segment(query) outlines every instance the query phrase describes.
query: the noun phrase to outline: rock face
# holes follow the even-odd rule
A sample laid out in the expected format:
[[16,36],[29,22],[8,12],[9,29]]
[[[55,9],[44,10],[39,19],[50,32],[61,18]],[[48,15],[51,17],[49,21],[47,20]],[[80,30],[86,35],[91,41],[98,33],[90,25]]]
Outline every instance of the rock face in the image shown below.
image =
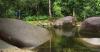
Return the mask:
[[80,32],[80,36],[85,37],[91,37],[89,38],[93,37],[92,38],[100,37],[100,17],[91,17],[89,18],[88,18],[82,22],[82,25],[81,23],[79,34]]
[[87,51],[92,52],[92,51],[95,52],[100,52],[100,38],[78,38],[77,37],[76,42],[79,43],[84,46],[86,50],[89,50],[84,52],[89,52]]
[[37,51],[25,50],[17,48],[8,48],[6,49],[0,49],[0,52],[35,52]]
[[23,48],[34,47],[34,48],[39,46],[40,45],[44,43],[50,39],[50,35],[48,31],[47,30],[47,29],[42,28],[38,26],[33,26],[24,22],[24,21],[19,20],[15,19],[4,18],[0,18],[0,38],[6,42],[8,42],[8,43],[16,46],[20,48]]
[[2,40],[0,40],[0,49],[4,49],[13,48],[17,48],[14,46],[9,44]]
[[66,17],[58,19],[54,22],[54,24],[55,32],[59,35],[64,35],[68,37],[74,36],[73,35],[73,31],[72,33],[74,26],[75,28],[75,18],[71,16],[66,16]]

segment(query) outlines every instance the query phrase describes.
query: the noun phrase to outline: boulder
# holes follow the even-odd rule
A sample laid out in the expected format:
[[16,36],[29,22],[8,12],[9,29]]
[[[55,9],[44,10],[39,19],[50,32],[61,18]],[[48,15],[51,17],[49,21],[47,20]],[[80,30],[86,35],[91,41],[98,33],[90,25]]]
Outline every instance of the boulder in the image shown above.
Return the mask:
[[100,37],[100,17],[92,17],[88,18],[82,22],[81,26],[80,27],[80,31],[79,32],[81,37],[86,37],[91,38],[92,37],[93,38]]
[[87,47],[88,48],[95,49],[99,49],[99,52],[100,52],[100,38],[79,38],[75,39],[78,40],[76,41]]
[[0,49],[5,49],[12,48],[16,48],[16,47],[10,44],[9,44],[6,42],[2,40],[0,40]]
[[32,26],[32,25],[20,20],[7,18],[0,18],[0,38],[4,41],[17,47],[22,48],[32,48],[30,47],[34,48],[39,47],[37,46],[41,45],[46,42],[50,39],[50,35],[47,29],[37,26]]
[[67,16],[56,20],[55,19],[54,26],[54,27],[56,34],[61,35],[63,35],[69,37],[73,36],[73,29],[75,26],[75,20],[76,22],[75,17],[71,16]]

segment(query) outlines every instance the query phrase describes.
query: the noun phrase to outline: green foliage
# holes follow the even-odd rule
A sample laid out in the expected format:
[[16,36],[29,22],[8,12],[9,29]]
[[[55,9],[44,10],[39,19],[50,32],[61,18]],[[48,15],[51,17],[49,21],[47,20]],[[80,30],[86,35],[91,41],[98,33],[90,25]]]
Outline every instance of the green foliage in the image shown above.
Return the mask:
[[7,13],[6,16],[11,17],[13,16],[14,18],[15,12],[12,8],[9,9],[5,12]]
[[[8,1],[4,0],[0,0],[0,17],[10,17],[14,18],[12,17],[16,18],[13,16],[19,17],[15,15],[17,14],[16,13],[19,9],[21,11],[20,14],[21,19],[25,18],[24,17],[36,15],[48,15],[48,0],[40,0],[42,1],[38,0],[6,0]],[[45,10],[45,11],[44,12],[44,10]]]
[[[81,21],[87,18],[87,17],[94,16],[100,16],[100,0],[51,0],[51,3],[52,15],[54,18],[57,17],[69,16],[69,15],[77,17],[78,20]],[[17,11],[20,10],[20,18],[21,16],[20,20],[21,19],[28,17],[29,19],[34,18],[29,16],[35,16],[34,19],[36,16],[36,21],[37,19],[38,18],[40,19],[41,18],[40,15],[44,16],[44,15],[48,16],[49,14],[49,13],[48,9],[49,11],[48,7],[49,9],[49,4],[48,0],[0,0],[0,17],[7,17],[18,18],[18,16],[16,14]],[[43,20],[44,18],[46,19],[48,18],[44,17],[43,16]],[[37,17],[38,15],[39,17]]]
[[62,12],[61,11],[61,0],[58,0],[53,3],[53,8],[54,16],[59,17],[63,16]]
[[28,21],[39,20],[43,20],[48,19],[48,16],[28,16],[26,17],[22,20]]
[[100,9],[99,11],[100,7],[99,8],[100,1],[98,0],[63,0],[62,3],[62,12],[65,16],[68,15],[74,15],[73,12],[74,10],[75,14],[75,15],[79,21],[82,20],[86,19],[87,17],[96,16],[100,16]]

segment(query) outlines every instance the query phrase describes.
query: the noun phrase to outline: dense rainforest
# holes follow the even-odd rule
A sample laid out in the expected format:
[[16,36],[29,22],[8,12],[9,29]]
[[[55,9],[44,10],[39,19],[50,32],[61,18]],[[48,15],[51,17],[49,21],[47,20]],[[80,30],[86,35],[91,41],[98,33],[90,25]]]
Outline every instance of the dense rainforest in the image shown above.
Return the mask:
[[100,0],[0,0],[0,17],[3,18],[3,17],[8,18],[15,18],[19,19],[32,21],[33,20],[44,20],[50,18],[50,19],[53,18],[58,18],[66,16],[74,16],[80,21],[81,21],[88,17],[95,16],[99,16],[100,14]]
[[[33,24],[37,24],[41,26],[41,24],[44,25],[48,25],[49,27],[50,20],[62,18],[68,16],[72,16],[76,18],[79,25],[82,21],[83,21],[89,17],[96,16],[100,16],[100,0],[0,0],[0,18],[12,18],[22,20],[29,23]],[[47,51],[49,50],[53,50],[55,52],[95,52],[95,51],[89,48],[85,47],[79,43],[78,45],[75,40],[74,42],[72,38],[68,38],[61,36],[57,36],[55,37],[54,37],[51,41],[51,42],[47,43],[47,45],[45,45],[50,47],[46,48],[43,50],[47,50],[46,52],[49,52]],[[71,44],[72,48],[73,49],[71,49],[66,46],[70,46]],[[40,52],[42,51],[43,49],[41,49],[40,50]],[[47,28],[50,30],[52,30],[52,29]],[[52,41],[53,39],[54,42],[52,43]],[[53,31],[51,32],[55,33]],[[50,45],[52,44],[53,44],[54,45]],[[48,49],[49,48],[51,49]]]

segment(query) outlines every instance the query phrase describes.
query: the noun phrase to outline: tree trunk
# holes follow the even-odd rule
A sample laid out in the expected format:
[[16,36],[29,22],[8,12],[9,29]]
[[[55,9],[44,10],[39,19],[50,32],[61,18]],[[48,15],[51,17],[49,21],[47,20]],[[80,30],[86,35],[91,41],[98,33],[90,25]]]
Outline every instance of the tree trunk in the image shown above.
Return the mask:
[[51,0],[49,0],[49,16],[52,17],[51,10]]
[[84,10],[84,21],[86,18],[86,12]]
[[75,12],[75,8],[73,8],[73,17],[76,17],[74,18],[75,20],[75,25],[77,25],[77,21],[78,23]]
[[17,16],[18,14],[18,19],[21,19],[21,10],[19,8],[18,12]]
[[75,18],[75,11],[73,7],[73,15]]

